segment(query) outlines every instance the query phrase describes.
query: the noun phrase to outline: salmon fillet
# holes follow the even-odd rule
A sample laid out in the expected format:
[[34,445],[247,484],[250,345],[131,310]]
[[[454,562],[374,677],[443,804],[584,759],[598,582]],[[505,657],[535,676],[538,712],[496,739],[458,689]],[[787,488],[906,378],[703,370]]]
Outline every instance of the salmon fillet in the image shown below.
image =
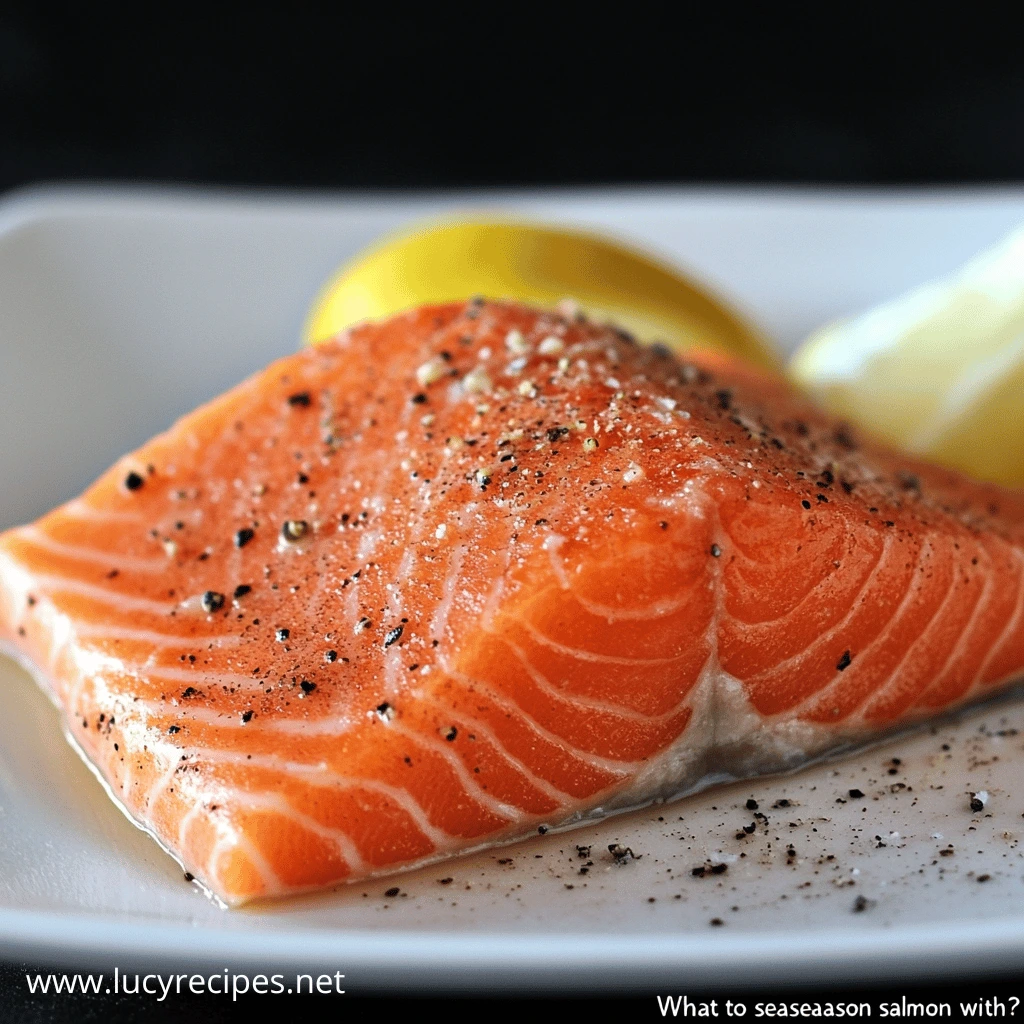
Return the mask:
[[771,378],[715,355],[677,357],[609,329],[512,304],[474,302],[428,307],[353,330],[277,362],[120,461],[78,499],[0,538],[0,635],[54,693],[73,738],[120,804],[203,884],[230,905],[400,869],[617,809],[675,797],[715,780],[778,770],[968,702],[1016,680],[1024,665],[1023,496],[897,456],[862,440]]

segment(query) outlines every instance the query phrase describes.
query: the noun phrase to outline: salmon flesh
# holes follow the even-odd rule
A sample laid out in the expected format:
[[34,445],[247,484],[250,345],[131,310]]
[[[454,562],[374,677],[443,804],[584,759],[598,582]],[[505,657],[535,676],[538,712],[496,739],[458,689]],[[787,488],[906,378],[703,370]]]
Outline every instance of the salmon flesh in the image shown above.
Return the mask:
[[1014,682],[1024,666],[1024,501],[1020,495],[888,452],[823,414],[777,379],[719,357],[640,346],[616,330],[509,303],[473,302],[426,307],[348,332],[275,363],[118,462],[81,496],[34,523],[0,535],[0,638],[35,671],[64,709],[68,731],[120,804],[211,892],[232,905],[387,873],[612,811],[679,796],[714,780],[778,771],[971,701]]

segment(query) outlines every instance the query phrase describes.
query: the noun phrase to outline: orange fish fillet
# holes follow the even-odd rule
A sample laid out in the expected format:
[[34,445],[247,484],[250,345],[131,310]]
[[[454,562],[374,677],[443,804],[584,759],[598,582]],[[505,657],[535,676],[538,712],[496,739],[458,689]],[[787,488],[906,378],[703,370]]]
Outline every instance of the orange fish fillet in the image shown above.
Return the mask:
[[0,538],[0,635],[47,683],[65,710],[70,733],[125,809],[215,894],[231,905],[400,869],[615,809],[680,795],[710,780],[776,770],[977,698],[1016,679],[1024,666],[1024,498],[867,444],[790,392],[784,383],[713,356],[678,359],[607,329],[510,304],[476,303],[425,307],[284,358],[123,459],[77,500]]

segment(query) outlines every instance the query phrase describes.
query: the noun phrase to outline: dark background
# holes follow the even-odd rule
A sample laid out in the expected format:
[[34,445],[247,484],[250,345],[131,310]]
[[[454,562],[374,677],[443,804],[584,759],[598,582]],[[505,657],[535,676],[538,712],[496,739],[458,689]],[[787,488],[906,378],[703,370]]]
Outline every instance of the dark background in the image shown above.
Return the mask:
[[697,182],[936,183],[1024,179],[1024,68],[1021,18],[993,5],[918,5],[901,21],[889,6],[855,5],[690,7],[580,6],[561,16],[554,7],[467,7],[460,13],[377,4],[369,12],[345,5],[333,21],[310,21],[297,6],[272,13],[189,14],[176,4],[105,18],[90,4],[66,9],[17,1],[0,11],[0,191],[41,179],[109,179],[327,188],[387,188],[654,181]]
[[[346,7],[330,22],[312,22],[295,7],[226,15],[168,5],[113,18],[90,4],[72,8],[8,2],[0,13],[0,192],[39,181],[122,181],[360,189],[654,182],[707,183],[916,184],[1024,181],[1024,51],[1021,19],[993,5],[918,5],[903,21],[887,6],[694,7],[574,6],[568,15],[520,6],[409,11],[382,3],[367,11]],[[209,1002],[158,1008],[99,1000],[30,1001],[21,986],[25,964],[0,964],[0,1018],[7,1020],[222,1020],[232,1012]],[[967,993],[1019,992],[1016,979],[951,979]],[[332,1003],[330,1018],[377,1014],[378,1007]],[[605,1009],[656,1018],[651,998],[633,1005],[605,1003]],[[443,1007],[449,1018],[480,1018],[480,1003]],[[520,1017],[539,1007],[519,1004],[512,1009]],[[930,987],[907,986],[919,998]]]

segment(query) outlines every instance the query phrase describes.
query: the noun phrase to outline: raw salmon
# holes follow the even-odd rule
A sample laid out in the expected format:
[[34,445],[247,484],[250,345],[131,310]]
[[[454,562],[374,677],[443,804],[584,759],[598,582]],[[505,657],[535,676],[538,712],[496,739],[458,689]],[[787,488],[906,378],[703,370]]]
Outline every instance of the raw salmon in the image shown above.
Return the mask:
[[211,891],[231,905],[396,870],[583,818],[689,792],[710,780],[773,771],[972,700],[1014,680],[1024,667],[1024,498],[890,453],[815,410],[780,381],[713,356],[678,358],[607,328],[511,304],[475,302],[428,307],[353,330],[277,362],[122,460],[78,499],[0,538],[0,632],[57,695],[73,738],[125,809]]

